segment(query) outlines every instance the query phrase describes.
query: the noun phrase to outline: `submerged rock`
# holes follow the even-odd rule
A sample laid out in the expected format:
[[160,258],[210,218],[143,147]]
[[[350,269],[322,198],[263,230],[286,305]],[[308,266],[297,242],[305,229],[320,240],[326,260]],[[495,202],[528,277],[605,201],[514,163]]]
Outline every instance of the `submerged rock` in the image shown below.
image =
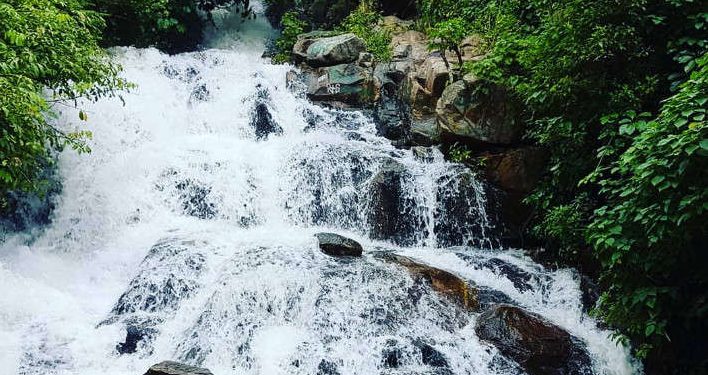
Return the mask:
[[207,369],[193,366],[177,362],[171,361],[164,361],[150,367],[144,375],[213,375],[212,372]]
[[362,255],[363,249],[360,244],[352,239],[333,233],[317,233],[316,236],[319,242],[319,246],[323,253],[332,256],[352,256],[359,257]]
[[276,123],[271,114],[268,107],[265,103],[261,102],[256,104],[251,119],[251,124],[255,130],[256,138],[260,140],[267,139],[270,134],[282,134],[283,131],[279,124]]
[[472,286],[457,276],[447,271],[415,261],[411,258],[391,253],[381,253],[377,256],[386,261],[400,265],[407,269],[414,278],[419,278],[429,282],[432,288],[437,292],[452,300],[462,307],[471,311],[475,311],[479,307],[478,294],[478,289]]
[[133,325],[129,325],[126,329],[126,337],[123,343],[120,343],[115,347],[119,354],[131,354],[137,352],[138,344],[146,337],[146,333],[138,327]]
[[476,324],[475,331],[480,338],[494,345],[504,355],[517,362],[531,375],[558,375],[569,374],[592,375],[590,358],[583,347],[568,332],[536,315],[528,312],[518,307],[507,305],[496,305],[485,312],[479,317]]
[[403,165],[392,158],[384,162],[380,169],[370,180],[369,191],[370,200],[369,204],[368,217],[370,236],[375,239],[388,240],[403,246],[415,244],[415,235],[419,229],[417,223],[419,221],[410,209],[413,205],[409,198],[405,197],[403,183],[404,179],[408,177],[408,173]]

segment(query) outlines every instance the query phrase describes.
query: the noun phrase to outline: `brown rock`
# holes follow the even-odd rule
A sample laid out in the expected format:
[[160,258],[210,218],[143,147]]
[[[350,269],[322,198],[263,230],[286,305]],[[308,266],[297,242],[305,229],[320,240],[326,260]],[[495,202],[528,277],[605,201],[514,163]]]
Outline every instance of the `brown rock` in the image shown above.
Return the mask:
[[459,277],[447,271],[430,266],[416,261],[411,258],[390,253],[383,253],[379,256],[386,261],[400,265],[407,269],[413,277],[423,279],[429,282],[435,291],[454,301],[462,307],[470,311],[474,311],[479,308],[478,293],[478,289],[470,285]]
[[529,146],[507,150],[500,153],[482,155],[485,174],[489,181],[506,191],[524,194],[529,193],[535,186],[544,171],[548,156],[547,152],[543,149],[538,147]]
[[454,82],[446,87],[437,103],[436,110],[437,120],[443,135],[458,139],[492,144],[507,145],[518,142],[522,136],[524,128],[519,118],[518,106],[501,87],[479,80],[469,74],[461,80]]

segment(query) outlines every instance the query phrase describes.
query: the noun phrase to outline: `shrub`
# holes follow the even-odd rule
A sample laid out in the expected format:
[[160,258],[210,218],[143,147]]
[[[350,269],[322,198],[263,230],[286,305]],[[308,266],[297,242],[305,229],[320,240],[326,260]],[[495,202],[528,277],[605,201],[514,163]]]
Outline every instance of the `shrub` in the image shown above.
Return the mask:
[[[103,96],[114,95],[115,91],[128,87],[127,83],[118,77],[121,68],[109,60],[105,52],[98,45],[100,32],[104,24],[98,13],[86,10],[84,2],[77,0],[6,0],[0,4],[0,132],[0,197],[4,197],[9,190],[41,191],[44,183],[37,176],[47,164],[52,162],[51,149],[62,149],[67,146],[82,152],[89,150],[84,140],[92,134],[85,130],[68,133],[58,130],[47,121],[47,117],[51,117],[53,104],[64,102],[72,103],[79,98],[95,99]],[[80,111],[80,120],[86,120],[86,115]],[[44,93],[45,88],[51,92],[48,97]]]
[[306,26],[305,22],[298,18],[298,12],[290,11],[283,14],[281,22],[282,31],[280,36],[276,41],[276,46],[278,53],[272,59],[274,63],[282,63],[290,61],[292,49],[297,40],[298,35],[304,32]]
[[393,55],[390,47],[391,39],[391,35],[389,31],[382,28],[377,25],[381,19],[381,15],[374,10],[374,6],[370,3],[364,1],[351,13],[346,17],[338,29],[340,31],[349,32],[354,34],[363,39],[368,51],[379,61],[389,61]]

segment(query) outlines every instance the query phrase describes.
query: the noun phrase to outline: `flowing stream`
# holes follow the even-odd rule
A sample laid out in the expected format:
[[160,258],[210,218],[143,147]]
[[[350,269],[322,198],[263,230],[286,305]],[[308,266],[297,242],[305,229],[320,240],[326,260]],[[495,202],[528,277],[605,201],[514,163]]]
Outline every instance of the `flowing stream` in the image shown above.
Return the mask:
[[[436,149],[422,155],[396,148],[377,134],[371,119],[362,113],[324,110],[285,86],[285,75],[292,66],[272,65],[260,56],[271,30],[262,17],[241,24],[237,17],[223,14],[204,51],[169,56],[152,49],[119,48],[115,52],[127,78],[139,86],[122,97],[82,105],[89,119],[83,124],[73,108],[62,108],[56,125],[67,130],[85,126],[94,132],[91,154],[61,153],[57,177],[62,185],[50,225],[7,236],[0,246],[0,374],[143,374],[150,365],[169,358],[209,368],[215,374],[520,374],[524,373],[474,334],[477,313],[464,312],[426,286],[417,285],[405,269],[372,257],[373,251],[391,250],[456,274],[562,326],[586,345],[596,374],[630,374],[636,371],[625,348],[617,346],[582,310],[577,275],[570,270],[547,271],[517,250],[497,249],[484,186],[466,168],[445,161]],[[371,234],[382,202],[375,199],[381,171],[394,165],[401,173],[399,233],[391,238]],[[331,230],[358,240],[365,247],[362,259],[342,260],[320,253],[314,233]],[[127,330],[141,337],[133,349],[125,343]],[[269,135],[257,130],[259,120],[273,127]],[[442,359],[432,362],[420,356],[426,349]],[[386,361],[392,351],[398,354],[396,367]]]

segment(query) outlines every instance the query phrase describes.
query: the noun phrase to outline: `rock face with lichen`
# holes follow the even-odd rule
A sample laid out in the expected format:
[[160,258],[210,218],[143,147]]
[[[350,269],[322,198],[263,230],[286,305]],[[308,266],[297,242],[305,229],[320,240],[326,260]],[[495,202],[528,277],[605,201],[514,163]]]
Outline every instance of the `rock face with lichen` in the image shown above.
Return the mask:
[[452,138],[460,139],[470,142],[504,145],[509,145],[519,142],[524,131],[524,127],[520,120],[518,107],[502,88],[490,83],[479,80],[470,73],[461,80],[452,83],[445,88],[437,104],[436,110],[437,120],[443,135]]

